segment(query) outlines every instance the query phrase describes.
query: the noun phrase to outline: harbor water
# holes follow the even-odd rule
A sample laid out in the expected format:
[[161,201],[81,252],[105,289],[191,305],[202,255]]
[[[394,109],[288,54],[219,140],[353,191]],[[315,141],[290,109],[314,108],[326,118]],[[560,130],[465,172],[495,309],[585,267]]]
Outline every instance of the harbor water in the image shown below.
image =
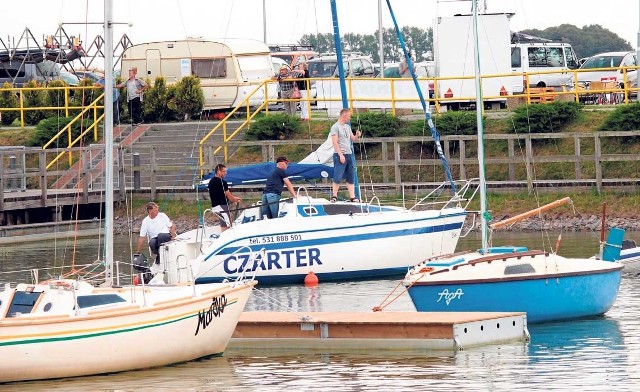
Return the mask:
[[[558,390],[569,391],[640,391],[640,277],[624,276],[617,301],[612,309],[603,317],[529,326],[531,342],[469,348],[462,351],[392,351],[366,350],[342,352],[337,351],[229,350],[221,357],[214,357],[166,367],[95,376],[0,385],[1,391],[148,391],[169,390],[192,391],[430,391],[511,391],[515,390],[540,391]],[[370,312],[374,306],[378,306],[399,283],[399,279],[333,283],[320,283],[319,287],[289,286],[257,288],[246,310],[292,311],[302,314],[308,311],[353,311]],[[75,245],[61,241],[54,247],[53,242],[15,245],[0,247],[0,272],[19,270],[27,281],[29,268],[42,268],[63,262],[69,266],[71,255],[76,254],[76,263],[96,259],[98,239],[81,239]],[[558,253],[569,256],[591,256],[597,251],[598,237],[591,233],[563,233]],[[501,234],[494,238],[494,245],[516,244],[539,248],[542,239],[555,246],[557,234],[545,238],[540,234],[518,233],[509,235]],[[414,311],[413,305],[404,292],[385,311]],[[127,261],[131,252],[128,238],[116,238],[116,257]],[[458,248],[473,248],[478,246],[479,238],[462,239]],[[149,347],[163,342],[141,342],[141,346],[130,350],[154,349]],[[630,233],[630,238],[639,237],[640,233]],[[5,282],[8,275],[2,274],[0,278]],[[41,279],[48,277],[41,272]]]

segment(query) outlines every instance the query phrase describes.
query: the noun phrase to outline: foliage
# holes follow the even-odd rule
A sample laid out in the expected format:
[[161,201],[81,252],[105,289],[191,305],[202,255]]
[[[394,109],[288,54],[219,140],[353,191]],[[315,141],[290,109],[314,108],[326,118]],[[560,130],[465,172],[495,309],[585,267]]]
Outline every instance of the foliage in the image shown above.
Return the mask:
[[[23,92],[24,106],[26,108],[36,108],[44,106],[45,96],[42,90],[26,90]],[[35,125],[47,115],[43,110],[26,110],[24,114],[25,123],[29,125]],[[34,88],[41,87],[37,81],[32,80],[23,86],[26,88]]]
[[[45,92],[45,103],[47,106],[58,107],[64,108],[65,104],[65,89],[47,89]],[[60,80],[54,80],[49,83],[47,87],[66,87],[67,85],[64,81]],[[49,116],[50,115],[55,112],[49,112]],[[59,110],[64,110],[63,108]]]
[[[31,138],[25,142],[27,146],[41,147],[48,142],[61,130],[70,123],[73,118],[71,117],[49,117],[39,122],[36,126],[36,130]],[[88,118],[81,122],[77,122],[72,125],[72,139],[75,139],[81,132],[92,124],[92,119]],[[58,140],[58,141],[50,147],[53,148],[60,146],[68,146],[69,141],[67,132],[64,132]]]
[[205,100],[203,91],[201,87],[199,78],[192,76],[183,77],[176,85],[175,98],[175,106],[178,113],[186,119],[190,117],[194,117],[201,113],[204,106],[204,102]]
[[[142,107],[144,119],[148,122],[163,122],[176,120],[178,116],[175,105],[175,93],[176,89],[171,89],[167,87],[164,77],[157,77],[153,86],[145,94],[145,99],[143,100]],[[170,100],[174,100],[174,104],[170,106],[169,103]]]
[[580,28],[570,24],[562,24],[562,25],[548,28],[544,30],[532,29],[520,31],[522,33],[553,40],[565,42],[571,44],[578,58],[585,57],[589,57],[602,52],[619,51],[631,51],[632,47],[628,42],[609,30],[597,24],[584,26]]
[[[104,91],[100,89],[94,89],[84,88],[82,89],[76,89],[73,95],[72,104],[74,106],[81,107],[87,106],[97,98]],[[93,83],[88,79],[81,79],[80,82],[79,87],[92,87]],[[75,110],[76,114],[79,113],[79,110]]]
[[513,119],[513,128],[509,128],[512,133],[546,133],[557,132],[576,118],[582,107],[577,103],[572,101],[570,102],[556,101],[548,104],[540,104],[522,105],[515,109]]
[[[19,102],[15,91],[11,90],[3,90],[0,94],[0,108],[19,108]],[[1,119],[1,123],[4,125],[11,125],[15,119],[19,116],[19,111],[0,111]],[[12,84],[6,82],[2,85],[2,89],[8,89],[12,88]]]
[[248,140],[275,140],[290,139],[292,135],[299,132],[301,125],[300,118],[282,113],[283,114],[274,114],[260,118],[250,125],[252,126],[245,133],[245,138]]
[[[363,34],[347,33],[343,35],[341,42],[343,51],[348,52],[356,51],[372,57],[373,62],[380,62],[379,53],[378,30],[371,34]],[[401,28],[401,32],[410,52],[416,55],[416,61],[421,61],[423,54],[431,53],[433,50],[433,36],[432,27],[426,30],[416,27],[405,26]],[[313,46],[320,53],[335,52],[334,38],[332,33],[321,33],[317,34],[306,34],[301,37],[298,43],[300,44]],[[394,28],[383,29],[384,51],[385,61],[390,61],[397,62],[401,61],[404,57]]]
[[[598,130],[603,131],[625,131],[640,130],[640,103],[637,102],[629,105],[620,105],[612,112],[608,116],[605,120],[604,124],[601,125]],[[638,138],[629,138],[629,142],[637,141]]]
[[365,112],[360,114],[356,117],[352,117],[352,129],[360,129],[364,135],[371,137],[387,137],[398,136],[400,132],[406,125],[404,121],[397,117],[391,116],[393,115],[371,112]]

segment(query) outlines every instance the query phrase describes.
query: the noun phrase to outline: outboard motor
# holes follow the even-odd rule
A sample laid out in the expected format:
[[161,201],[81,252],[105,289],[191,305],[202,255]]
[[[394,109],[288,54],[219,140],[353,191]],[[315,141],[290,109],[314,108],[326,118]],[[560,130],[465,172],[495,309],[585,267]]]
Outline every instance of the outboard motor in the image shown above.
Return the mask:
[[153,275],[150,270],[147,257],[141,253],[137,253],[133,255],[132,264],[134,269],[142,278],[145,284],[149,283],[153,277]]

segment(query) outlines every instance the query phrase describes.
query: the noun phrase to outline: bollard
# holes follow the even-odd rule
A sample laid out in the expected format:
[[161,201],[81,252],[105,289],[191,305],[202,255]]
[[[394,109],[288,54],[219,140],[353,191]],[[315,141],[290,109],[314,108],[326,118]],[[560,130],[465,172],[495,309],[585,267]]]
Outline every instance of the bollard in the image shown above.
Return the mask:
[[133,171],[133,180],[134,190],[140,190],[141,186],[140,181],[141,181],[140,176],[140,171],[138,167],[140,166],[140,157],[139,153],[134,153],[133,156],[133,166],[137,168]]
[[12,191],[17,191],[18,189],[18,178],[16,177],[17,173],[17,159],[15,155],[11,155],[10,157],[9,155],[9,172],[11,176],[11,178],[9,182],[9,189]]

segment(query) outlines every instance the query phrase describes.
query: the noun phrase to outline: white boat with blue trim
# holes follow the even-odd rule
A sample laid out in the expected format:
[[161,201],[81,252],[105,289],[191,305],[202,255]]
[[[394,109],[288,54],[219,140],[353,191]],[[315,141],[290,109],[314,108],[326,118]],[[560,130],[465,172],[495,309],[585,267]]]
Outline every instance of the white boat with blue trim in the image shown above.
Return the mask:
[[[527,313],[527,322],[537,323],[603,315],[614,303],[619,290],[623,265],[617,262],[625,231],[613,228],[604,247],[602,259],[565,258],[550,251],[532,251],[522,247],[494,248],[489,245],[488,221],[490,217],[487,211],[484,165],[483,127],[481,110],[477,110],[478,148],[482,237],[482,250],[462,252],[439,258],[428,259],[408,270],[403,282],[417,311],[523,311]],[[521,215],[491,225],[492,229],[535,215],[568,201],[567,198]],[[479,63],[478,40],[474,38],[476,61],[476,108],[483,108]],[[477,37],[480,30],[477,11],[477,0],[473,0],[473,36]]]
[[[409,266],[427,258],[454,252],[466,215],[466,207],[472,191],[465,182],[453,196],[445,200],[437,197],[449,188],[444,184],[411,208],[382,206],[374,200],[367,203],[337,202],[333,203],[326,199],[302,196],[303,190],[299,190],[297,198],[280,201],[280,217],[273,219],[259,219],[260,211],[259,206],[244,211],[235,221],[231,228],[221,232],[219,225],[203,227],[177,236],[175,240],[162,246],[160,255],[161,263],[167,273],[181,280],[180,269],[187,265],[194,265],[200,276],[198,283],[214,282],[236,277],[244,273],[254,275],[263,284],[283,284],[302,283],[309,272],[315,273],[320,281],[374,278],[388,276],[403,276]],[[248,261],[252,250],[264,249],[252,262]]]

